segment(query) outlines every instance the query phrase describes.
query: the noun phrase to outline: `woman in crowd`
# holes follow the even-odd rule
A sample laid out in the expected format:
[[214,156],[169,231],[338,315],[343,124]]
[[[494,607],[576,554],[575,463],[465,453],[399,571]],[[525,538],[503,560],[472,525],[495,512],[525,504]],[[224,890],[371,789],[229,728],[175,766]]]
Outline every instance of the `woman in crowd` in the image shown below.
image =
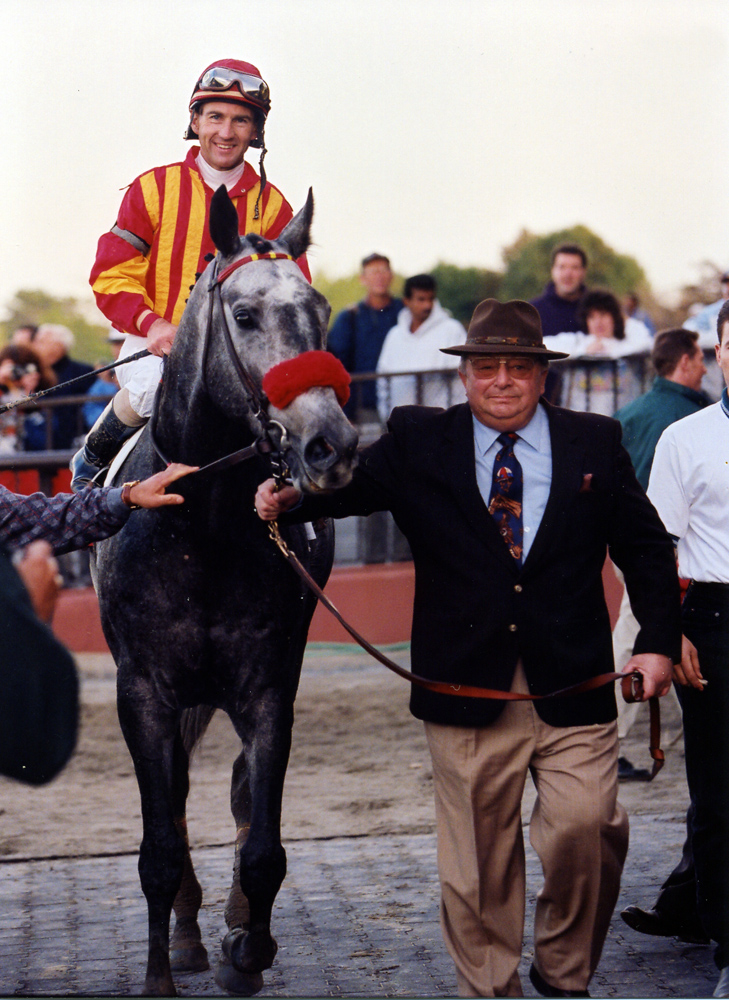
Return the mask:
[[[9,403],[56,384],[56,378],[52,371],[43,364],[38,354],[29,345],[11,344],[0,350],[0,404]],[[20,450],[41,451],[46,448],[45,417],[43,411],[33,407],[18,407],[0,415],[0,455]]]
[[650,353],[652,339],[645,324],[632,318],[624,319],[616,296],[607,291],[595,290],[584,295],[579,314],[581,330],[575,333],[567,332],[544,338],[545,345],[551,350],[570,353],[570,362],[578,361],[578,365],[570,364],[564,374],[562,404],[570,408],[610,415],[644,391],[644,360],[635,356]]

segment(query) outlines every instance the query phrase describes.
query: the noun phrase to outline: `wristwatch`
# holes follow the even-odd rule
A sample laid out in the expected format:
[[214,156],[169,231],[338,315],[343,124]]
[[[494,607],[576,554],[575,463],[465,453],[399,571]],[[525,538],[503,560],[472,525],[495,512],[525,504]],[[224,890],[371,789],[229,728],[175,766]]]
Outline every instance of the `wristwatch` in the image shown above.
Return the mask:
[[131,499],[131,492],[132,488],[139,484],[141,480],[135,480],[133,481],[125,482],[122,487],[121,499],[126,506],[131,510],[141,509],[141,505],[133,503]]

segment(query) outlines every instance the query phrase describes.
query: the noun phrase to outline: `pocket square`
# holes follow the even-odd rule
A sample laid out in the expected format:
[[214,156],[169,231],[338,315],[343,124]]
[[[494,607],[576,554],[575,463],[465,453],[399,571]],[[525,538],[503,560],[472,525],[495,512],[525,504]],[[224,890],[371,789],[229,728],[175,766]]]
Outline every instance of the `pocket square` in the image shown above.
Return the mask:
[[592,484],[593,474],[589,473],[590,474],[584,474],[582,478],[582,483],[579,492],[584,493],[593,492]]

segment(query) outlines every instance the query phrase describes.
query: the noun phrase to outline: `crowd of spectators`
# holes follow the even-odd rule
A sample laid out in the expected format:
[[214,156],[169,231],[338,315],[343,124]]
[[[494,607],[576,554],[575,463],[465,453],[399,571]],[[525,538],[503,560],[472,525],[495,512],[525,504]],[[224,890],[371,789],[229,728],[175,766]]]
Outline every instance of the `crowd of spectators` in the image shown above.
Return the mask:
[[[90,377],[95,368],[103,367],[104,361],[94,366],[73,359],[74,335],[66,326],[51,323],[38,326],[24,324],[13,331],[7,344],[0,349],[0,405],[17,404],[0,415],[0,456],[20,451],[66,450],[77,446],[105,404],[118,388],[113,372],[101,372],[94,381]],[[89,400],[60,406],[46,405],[46,401],[65,396],[86,396]],[[24,398],[55,386],[59,387],[43,401],[20,403]],[[118,355],[121,335],[112,330],[108,339],[114,353]],[[65,386],[69,381],[83,375],[89,376],[85,381]]]
[[[390,293],[393,276],[389,258],[376,252],[363,259],[360,279],[366,290],[365,298],[337,313],[329,333],[328,348],[355,378],[347,415],[360,425],[384,424],[394,406],[412,404],[448,406],[463,399],[457,376],[438,347],[448,347],[454,337],[463,339],[465,331],[438,299],[434,277],[425,273],[406,278],[402,301]],[[611,415],[646,392],[655,374],[649,361],[657,327],[633,290],[620,299],[611,289],[587,287],[588,257],[583,247],[567,242],[552,249],[550,279],[540,295],[531,300],[540,315],[545,343],[552,350],[569,353],[569,360],[551,365],[544,394],[549,401],[573,409]],[[707,369],[702,386],[712,400],[718,399],[724,384],[713,356],[716,317],[723,302],[729,297],[729,271],[721,276],[721,298],[705,307],[696,306],[683,326],[699,333],[699,345],[704,351]]]

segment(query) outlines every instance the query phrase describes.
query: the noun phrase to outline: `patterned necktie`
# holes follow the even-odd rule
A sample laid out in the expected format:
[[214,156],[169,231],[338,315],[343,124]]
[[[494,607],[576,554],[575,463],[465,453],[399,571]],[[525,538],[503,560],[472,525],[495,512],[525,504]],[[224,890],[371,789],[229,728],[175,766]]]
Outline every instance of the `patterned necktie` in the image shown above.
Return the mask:
[[518,437],[517,433],[505,432],[497,436],[501,447],[495,458],[490,499],[488,509],[490,514],[495,518],[499,531],[508,547],[510,553],[521,565],[523,546],[522,502],[523,488],[523,475],[521,466],[514,454],[514,445]]

